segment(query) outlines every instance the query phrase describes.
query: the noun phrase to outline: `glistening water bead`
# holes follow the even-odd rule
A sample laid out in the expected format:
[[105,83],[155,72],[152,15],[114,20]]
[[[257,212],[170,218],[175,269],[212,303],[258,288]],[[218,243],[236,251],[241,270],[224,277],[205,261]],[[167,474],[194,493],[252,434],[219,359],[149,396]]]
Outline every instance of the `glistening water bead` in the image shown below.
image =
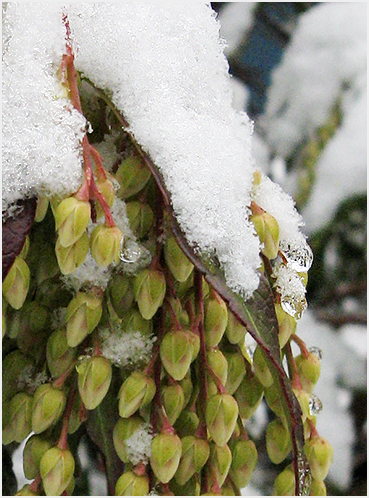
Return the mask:
[[281,296],[281,306],[284,311],[293,317],[297,320],[301,318],[304,312],[307,308],[307,302],[304,296],[298,295],[292,295],[286,294]]
[[311,395],[309,401],[309,406],[310,414],[312,415],[316,415],[320,413],[323,407],[323,405],[321,401],[316,395],[312,394]]
[[310,247],[306,242],[300,245],[294,245],[285,241],[280,241],[280,249],[283,253],[288,263],[289,267],[298,272],[308,272],[312,264],[313,260],[313,255],[312,251]]
[[314,346],[309,348],[309,352],[316,355],[319,359],[320,361],[323,357],[323,351],[319,348]]

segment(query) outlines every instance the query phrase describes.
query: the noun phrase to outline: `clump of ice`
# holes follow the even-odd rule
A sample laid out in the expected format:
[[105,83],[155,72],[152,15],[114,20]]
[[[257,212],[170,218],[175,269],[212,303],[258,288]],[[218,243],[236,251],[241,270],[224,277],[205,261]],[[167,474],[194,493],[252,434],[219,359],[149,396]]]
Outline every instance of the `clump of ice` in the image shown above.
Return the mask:
[[109,92],[114,103],[130,124],[130,131],[159,168],[170,192],[175,213],[189,243],[199,248],[202,253],[215,253],[223,267],[228,285],[247,297],[258,287],[259,243],[252,226],[247,222],[252,182],[251,138],[252,126],[247,116],[232,109],[232,94],[227,62],[223,52],[224,46],[219,37],[219,26],[209,5],[194,3],[188,5],[176,4],[163,7],[159,5],[122,3],[113,5],[100,4],[74,4],[68,7],[68,16],[77,50],[76,67],[98,87]]
[[123,368],[124,367],[141,366],[147,364],[151,358],[153,345],[156,340],[156,336],[148,336],[143,334],[139,331],[135,331],[123,332],[118,330],[113,332],[107,329],[100,330],[100,336],[102,341],[101,346],[102,354],[116,365]]
[[3,25],[3,54],[2,77],[3,83],[2,106],[2,180],[3,210],[7,210],[10,204],[19,199],[38,194],[64,196],[76,190],[80,184],[82,169],[80,144],[85,128],[85,120],[80,113],[70,107],[69,99],[65,97],[57,75],[65,48],[65,27],[62,21],[62,8],[60,4],[8,3],[4,14]]
[[153,438],[152,427],[149,423],[144,422],[140,426],[129,438],[124,441],[125,448],[129,461],[134,465],[141,463],[147,464],[151,455],[151,443]]

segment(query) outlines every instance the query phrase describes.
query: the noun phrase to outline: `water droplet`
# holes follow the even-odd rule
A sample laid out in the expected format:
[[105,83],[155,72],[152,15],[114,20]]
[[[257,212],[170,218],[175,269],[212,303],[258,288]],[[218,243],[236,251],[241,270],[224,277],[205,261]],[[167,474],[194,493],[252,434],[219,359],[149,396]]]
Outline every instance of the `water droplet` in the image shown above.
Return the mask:
[[131,239],[125,239],[127,240],[122,240],[121,247],[120,259],[122,263],[124,272],[128,275],[132,275],[136,274],[139,270],[146,267],[150,264],[151,260],[151,255],[150,251],[143,246]]
[[86,124],[87,129],[87,133],[91,134],[93,132],[93,128],[91,122],[87,121]]
[[294,245],[289,243],[285,241],[280,241],[280,249],[283,253],[288,263],[289,267],[298,272],[307,272],[310,268],[312,264],[313,260],[313,255],[312,251],[310,247],[306,242],[301,245]]
[[293,317],[297,320],[301,318],[304,312],[307,308],[307,302],[305,296],[295,295],[286,294],[281,296],[281,306],[284,311]]
[[309,348],[309,352],[316,355],[319,359],[320,361],[323,357],[323,353],[321,349],[317,347],[314,346]]
[[127,242],[127,244],[123,247],[121,252],[120,255],[120,259],[123,263],[127,263],[131,264],[136,263],[139,258],[140,258],[142,251],[139,245],[135,243],[131,242]]
[[323,405],[321,401],[316,395],[312,394],[311,394],[309,402],[309,406],[310,414],[312,415],[316,415],[320,413],[323,407]]

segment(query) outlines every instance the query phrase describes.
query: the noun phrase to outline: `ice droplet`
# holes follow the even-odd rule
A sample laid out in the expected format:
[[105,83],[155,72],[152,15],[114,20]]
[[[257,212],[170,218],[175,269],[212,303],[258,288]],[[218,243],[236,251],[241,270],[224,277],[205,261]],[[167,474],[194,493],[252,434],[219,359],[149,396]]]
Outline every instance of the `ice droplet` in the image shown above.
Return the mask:
[[307,308],[307,302],[304,296],[286,294],[281,296],[281,306],[283,310],[297,320],[301,318],[304,312]]
[[321,349],[317,347],[314,346],[309,348],[309,352],[316,355],[319,359],[320,361],[323,357],[323,353]]
[[122,238],[121,248],[120,259],[122,263],[124,272],[129,275],[134,275],[141,269],[146,267],[150,264],[151,260],[151,255],[150,251],[143,246],[139,244],[133,240],[129,239],[123,240]]
[[289,267],[298,272],[307,272],[310,268],[312,264],[313,260],[313,254],[311,248],[305,241],[305,245],[294,245],[285,241],[280,241],[280,250],[284,255],[288,263]]
[[312,415],[316,415],[320,413],[323,407],[323,405],[321,401],[316,395],[312,394],[311,394],[309,402],[309,406],[310,414]]

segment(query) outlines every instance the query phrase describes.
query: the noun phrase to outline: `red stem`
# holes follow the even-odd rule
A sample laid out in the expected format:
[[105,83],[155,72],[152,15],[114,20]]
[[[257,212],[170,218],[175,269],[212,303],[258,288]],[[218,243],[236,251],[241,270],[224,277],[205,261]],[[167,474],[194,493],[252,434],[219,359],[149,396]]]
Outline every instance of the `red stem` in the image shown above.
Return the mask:
[[206,417],[206,403],[208,395],[206,372],[206,366],[208,365],[206,352],[206,348],[204,326],[204,303],[202,275],[195,267],[194,272],[194,285],[196,309],[196,316],[198,319],[198,332],[200,340],[200,347],[198,365],[198,370],[200,393],[199,399],[203,422],[205,423]]
[[291,344],[287,343],[285,347],[286,354],[288,366],[289,374],[292,381],[292,388],[295,389],[302,389],[302,385],[299,377],[295,360],[292,353]]
[[291,337],[292,340],[297,344],[300,349],[302,355],[306,358],[308,358],[310,355],[309,349],[307,347],[304,341],[295,334],[292,334]]
[[76,388],[74,388],[73,390],[72,388],[70,395],[69,395],[67,404],[63,417],[63,423],[61,432],[59,440],[57,446],[61,449],[63,450],[68,449],[67,437],[68,435],[69,422],[73,406],[76,393]]

